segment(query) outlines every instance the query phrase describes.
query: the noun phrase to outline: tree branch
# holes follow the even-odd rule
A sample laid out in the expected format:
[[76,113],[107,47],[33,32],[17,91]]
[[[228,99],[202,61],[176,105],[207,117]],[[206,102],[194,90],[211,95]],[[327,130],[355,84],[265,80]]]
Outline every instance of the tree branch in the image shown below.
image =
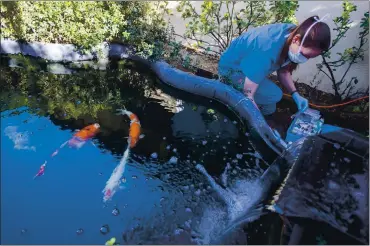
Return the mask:
[[[325,66],[328,70],[330,74],[330,77],[328,76],[331,80],[333,84],[333,87],[335,91],[335,95],[336,97],[340,97],[339,91],[337,85],[336,86],[336,81],[332,70],[330,66],[328,64],[324,56],[322,55],[323,62]],[[325,74],[327,75],[326,72]]]
[[359,56],[362,46],[363,47],[364,43],[364,34],[365,34],[366,36],[366,32],[361,35],[360,38],[360,45],[356,52],[353,56],[348,67],[347,68],[347,69],[343,75],[340,81],[340,82],[343,81],[343,80],[347,74],[352,65],[354,64],[356,60]]
[[199,42],[201,42],[213,47],[218,47],[220,46],[216,45],[210,43],[206,41],[201,40],[194,37],[194,38],[189,37],[185,37],[181,35],[174,33],[174,35],[180,37],[184,39],[189,39]]

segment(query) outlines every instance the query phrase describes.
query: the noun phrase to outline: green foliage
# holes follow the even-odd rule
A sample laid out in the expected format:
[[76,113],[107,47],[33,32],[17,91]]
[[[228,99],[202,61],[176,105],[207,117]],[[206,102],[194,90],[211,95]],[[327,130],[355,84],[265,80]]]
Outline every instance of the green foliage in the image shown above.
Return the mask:
[[[215,1],[205,0],[201,6],[201,10],[199,14],[193,5],[192,1],[181,1],[176,10],[182,13],[182,18],[188,21],[186,28],[185,39],[196,41],[192,46],[208,53],[212,52],[217,55],[221,54],[229,45],[234,38],[240,35],[251,27],[278,22],[287,22],[296,23],[295,12],[298,7],[298,1],[282,1],[270,2],[268,6],[264,1]],[[214,42],[211,43],[204,40],[204,36],[212,38]]]
[[299,6],[298,1],[276,1],[270,3],[270,12],[271,10],[273,16],[272,21],[276,23],[291,23],[298,24],[298,22],[295,16],[295,13]]
[[[351,13],[357,11],[357,6],[349,1],[344,1],[342,5],[342,12],[340,16],[333,19],[335,26],[333,30],[336,34],[328,51],[322,55],[322,63],[317,64],[318,72],[317,74],[321,73],[330,79],[335,95],[335,100],[339,102],[355,96],[367,93],[368,90],[362,91],[354,91],[355,85],[359,82],[356,76],[347,79],[347,75],[353,65],[364,59],[365,51],[366,51],[365,46],[368,42],[369,26],[369,11],[365,12],[360,24],[360,31],[358,34],[358,43],[351,47],[346,48],[341,52],[336,53],[337,57],[334,61],[332,58],[331,50],[343,39],[350,28],[353,22],[350,17]],[[340,68],[344,68],[344,73],[339,75],[335,72]]]
[[53,2],[45,1],[41,2],[35,1],[0,2],[0,4],[1,9],[0,14],[2,19],[1,26],[1,37],[22,40],[29,42],[35,41],[57,43],[70,43],[74,44],[80,48],[89,49],[104,41],[118,41],[134,45],[140,51],[146,54],[152,52],[154,43],[159,40],[164,41],[166,36],[165,30],[166,24],[162,17],[164,12],[168,13],[167,7],[167,1],[155,2],[127,1],[116,2],[96,1],[61,1]]

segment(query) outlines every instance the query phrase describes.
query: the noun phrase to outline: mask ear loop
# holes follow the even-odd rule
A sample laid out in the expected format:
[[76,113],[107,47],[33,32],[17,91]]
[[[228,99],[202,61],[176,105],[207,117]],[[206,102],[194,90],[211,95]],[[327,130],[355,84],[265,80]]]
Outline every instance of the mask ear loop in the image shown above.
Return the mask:
[[300,53],[302,47],[305,39],[311,28],[316,24],[323,21],[324,20],[330,15],[328,14],[324,15],[321,19],[317,19],[317,17],[314,17],[316,21],[317,22],[315,22],[309,27],[304,36],[302,40],[301,44],[299,48],[298,53]]

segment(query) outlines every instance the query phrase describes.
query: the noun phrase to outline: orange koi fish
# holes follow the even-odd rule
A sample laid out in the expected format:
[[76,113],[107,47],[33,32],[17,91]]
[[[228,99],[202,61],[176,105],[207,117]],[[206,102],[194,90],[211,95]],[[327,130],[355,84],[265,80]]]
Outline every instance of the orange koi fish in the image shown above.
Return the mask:
[[94,123],[96,124],[89,125],[85,127],[81,130],[74,134],[72,138],[68,141],[68,143],[70,147],[81,148],[86,142],[86,141],[95,136],[98,132],[100,128],[100,126],[98,123]]
[[135,147],[137,143],[140,138],[141,129],[141,125],[138,117],[133,113],[124,109],[117,109],[121,115],[127,115],[130,119],[130,125],[129,132],[128,143],[130,147],[131,148]]
[[[62,148],[67,144],[71,147],[79,149],[80,148],[90,139],[95,136],[98,132],[100,128],[100,124],[96,123],[95,124],[89,125],[85,127],[73,135],[73,137],[69,140],[65,142],[57,149],[52,153],[51,158],[57,155]],[[39,171],[36,175],[35,177],[43,175],[45,170],[44,171],[47,162],[45,160],[45,163],[41,166]]]

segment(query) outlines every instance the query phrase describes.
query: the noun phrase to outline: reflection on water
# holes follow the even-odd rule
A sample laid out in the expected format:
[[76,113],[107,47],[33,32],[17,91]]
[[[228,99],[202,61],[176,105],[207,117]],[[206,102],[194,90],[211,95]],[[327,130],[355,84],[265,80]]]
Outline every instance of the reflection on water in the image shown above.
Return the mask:
[[[227,185],[234,187],[239,185],[238,180],[254,179],[267,165],[262,161],[256,166],[257,154],[245,135],[240,134],[240,127],[235,116],[204,106],[208,104],[176,97],[166,94],[166,88],[161,88],[152,75],[143,73],[132,64],[120,62],[115,70],[83,70],[68,74],[52,74],[43,71],[42,64],[25,59],[22,68],[1,66],[1,91],[2,181],[4,185],[2,200],[2,221],[6,226],[2,227],[3,243],[30,243],[41,244],[45,243],[92,244],[103,243],[115,235],[119,243],[141,244],[168,243],[194,244],[206,243],[226,226],[224,219],[234,212],[217,193],[206,177],[194,167],[200,163],[220,184],[225,166],[229,167],[227,171]],[[115,110],[124,106],[140,118],[143,136],[127,157],[122,178],[115,179],[114,187],[123,187],[105,205],[102,201],[102,188],[108,184],[113,171],[119,164],[127,147],[129,120],[115,114]],[[80,149],[65,149],[49,163],[45,175],[34,181],[32,177],[43,161],[63,142],[71,138],[74,132],[92,123],[100,123],[100,131],[93,140],[94,145],[85,145]],[[243,183],[242,188],[235,191],[235,197],[244,192],[250,184]],[[98,232],[103,225],[109,225],[109,232],[104,235]],[[3,57],[2,63],[7,65],[7,60]],[[27,230],[20,238],[18,233]],[[212,228],[208,226],[211,220]]]

